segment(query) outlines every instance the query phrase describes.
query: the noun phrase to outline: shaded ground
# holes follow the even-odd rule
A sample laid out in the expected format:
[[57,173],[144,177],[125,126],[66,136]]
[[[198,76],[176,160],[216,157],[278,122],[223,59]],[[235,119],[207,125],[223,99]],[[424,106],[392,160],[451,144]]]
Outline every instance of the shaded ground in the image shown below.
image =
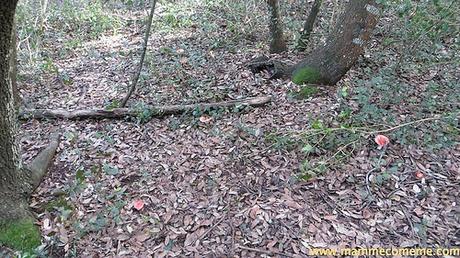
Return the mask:
[[[266,35],[241,32],[236,39],[216,17],[216,30],[208,31],[193,24],[178,28],[174,32],[162,31],[153,33],[140,88],[129,104],[175,104],[263,95],[273,95],[273,102],[266,107],[242,110],[217,110],[211,112],[209,122],[199,113],[155,119],[145,124],[134,121],[29,121],[21,124],[21,142],[25,159],[29,160],[45,145],[50,131],[60,129],[65,133],[54,165],[34,197],[32,206],[37,213],[47,249],[63,247],[68,255],[82,257],[214,256],[218,257],[305,256],[310,248],[321,247],[330,248],[384,246],[411,247],[416,246],[447,247],[460,245],[459,205],[460,145],[434,154],[416,145],[390,145],[383,158],[385,162],[379,170],[372,169],[380,153],[371,139],[346,163],[334,170],[308,181],[298,180],[299,166],[305,156],[300,149],[279,138],[272,140],[272,132],[305,130],[314,117],[336,116],[338,102],[335,88],[307,100],[294,100],[288,93],[296,87],[288,81],[268,81],[268,74],[253,75],[244,65],[255,56],[264,52],[255,45]],[[137,61],[137,54],[127,54],[140,48],[142,34],[133,26],[127,26],[116,35],[85,43],[79,48],[53,60],[68,82],[53,73],[26,76],[20,87],[28,106],[52,108],[102,107],[124,94]],[[360,64],[372,67],[380,61],[370,62],[380,49],[376,40]],[[338,86],[354,84],[353,78],[364,77],[357,66]],[[140,211],[134,210],[132,204],[135,199],[142,199],[146,206]],[[49,50],[52,57],[61,46],[58,42],[50,42]],[[233,41],[227,46],[216,46],[214,40]],[[423,180],[415,176],[418,171],[424,174]],[[385,173],[390,167],[395,169],[391,174]],[[128,13],[140,18],[140,13]],[[373,183],[379,177],[381,182]]]

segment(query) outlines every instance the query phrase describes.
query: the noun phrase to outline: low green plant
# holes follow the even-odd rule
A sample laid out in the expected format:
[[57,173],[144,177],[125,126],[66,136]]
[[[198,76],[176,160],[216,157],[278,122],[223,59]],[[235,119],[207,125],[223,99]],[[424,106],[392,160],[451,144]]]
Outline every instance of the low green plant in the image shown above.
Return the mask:
[[16,13],[17,29],[19,39],[18,54],[19,59],[25,62],[20,62],[21,65],[30,65],[34,67],[36,62],[44,61],[45,63],[49,61],[46,57],[46,48],[51,44],[55,44],[55,37],[49,35],[59,35],[60,38],[64,37],[64,48],[59,52],[61,56],[66,55],[69,51],[81,47],[84,41],[91,39],[96,39],[109,32],[116,34],[119,29],[123,26],[123,21],[110,10],[104,7],[102,0],[91,1],[81,0],[45,1],[39,1],[25,0],[19,2]]
[[103,172],[107,174],[108,175],[112,175],[114,176],[119,174],[120,172],[118,168],[118,167],[110,165],[105,163],[106,164],[103,164],[102,168]]
[[54,74],[58,74],[58,67],[56,66],[51,58],[46,58],[42,63],[41,68],[44,73]]
[[299,145],[297,144],[299,144],[294,137],[280,133],[276,132],[272,132],[265,135],[265,140],[269,143],[272,148],[280,150],[284,149],[287,150],[292,150],[298,147]]
[[48,202],[45,206],[45,210],[50,212],[55,210],[62,209],[68,210],[72,210],[74,209],[72,204],[67,200],[65,196],[60,196]]
[[156,110],[141,102],[140,102],[135,105],[136,114],[137,121],[140,123],[146,123],[150,121],[155,114],[160,112],[160,110]]
[[106,103],[104,109],[107,110],[112,110],[116,108],[119,108],[121,104],[119,99],[114,99]]
[[166,32],[192,26],[193,22],[192,18],[194,15],[194,8],[191,8],[187,3],[179,4],[169,3],[165,5],[165,10],[162,15],[162,19],[155,21],[158,25],[161,31]]

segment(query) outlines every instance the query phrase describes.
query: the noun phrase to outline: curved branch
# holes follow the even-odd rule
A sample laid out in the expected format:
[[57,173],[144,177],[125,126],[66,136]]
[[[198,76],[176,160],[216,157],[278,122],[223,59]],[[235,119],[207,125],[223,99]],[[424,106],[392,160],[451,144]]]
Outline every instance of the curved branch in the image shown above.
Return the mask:
[[120,107],[123,107],[122,108],[126,106],[127,102],[135,90],[136,86],[138,82],[143,65],[147,48],[148,41],[150,34],[151,26],[153,18],[153,16],[157,0],[153,0],[152,6],[150,12],[147,23],[147,26],[144,38],[143,46],[140,60],[139,64],[138,69],[134,77],[130,88],[127,94],[122,101]]

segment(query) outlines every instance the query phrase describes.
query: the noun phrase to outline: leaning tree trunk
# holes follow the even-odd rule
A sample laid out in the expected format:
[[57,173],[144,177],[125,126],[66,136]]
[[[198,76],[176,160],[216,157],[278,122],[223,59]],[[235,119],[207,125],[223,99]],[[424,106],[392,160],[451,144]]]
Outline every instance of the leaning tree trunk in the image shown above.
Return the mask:
[[51,162],[58,144],[58,135],[54,136],[50,145],[37,156],[28,168],[22,166],[20,155],[19,146],[16,139],[17,131],[17,114],[14,102],[14,96],[12,82],[15,78],[11,78],[14,68],[10,66],[10,62],[13,58],[15,46],[12,37],[15,8],[17,4],[17,0],[4,0],[0,5],[0,235],[3,227],[15,222],[33,217],[29,211],[28,198],[38,185]]
[[271,16],[270,19],[270,32],[271,36],[270,49],[270,53],[280,53],[286,51],[287,49],[283,34],[283,30],[280,13],[279,10],[279,5],[278,0],[267,0],[269,7]]
[[378,19],[379,9],[374,0],[350,0],[344,12],[339,19],[336,27],[327,40],[325,45],[321,46],[314,50],[301,62],[291,68],[292,72],[291,77],[292,81],[297,84],[307,84],[305,83],[334,85],[341,79],[357,60],[364,50],[364,47],[377,23]]

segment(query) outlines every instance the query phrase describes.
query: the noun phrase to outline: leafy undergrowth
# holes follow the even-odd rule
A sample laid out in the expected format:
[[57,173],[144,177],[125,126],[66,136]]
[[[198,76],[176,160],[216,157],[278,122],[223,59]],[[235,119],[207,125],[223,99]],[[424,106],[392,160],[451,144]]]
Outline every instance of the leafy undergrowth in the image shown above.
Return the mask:
[[[44,243],[37,252],[48,257],[61,257],[64,252],[70,257],[119,257],[211,256],[261,257],[267,251],[280,254],[305,256],[311,247],[339,248],[346,246],[412,246],[447,247],[459,245],[458,191],[460,150],[458,142],[459,76],[454,57],[459,45],[444,32],[444,44],[422,45],[430,40],[424,36],[418,41],[419,51],[400,56],[412,41],[407,39],[407,34],[417,38],[417,22],[404,31],[393,30],[392,24],[402,21],[391,12],[382,21],[371,44],[357,66],[334,88],[305,89],[283,80],[269,81],[267,74],[252,74],[244,65],[254,57],[267,52],[266,6],[256,1],[189,1],[159,2],[139,89],[129,104],[140,109],[147,104],[177,104],[224,100],[267,94],[273,96],[273,103],[261,108],[212,110],[150,120],[149,115],[141,112],[138,120],[65,121],[27,121],[20,126],[24,160],[29,160],[45,145],[50,131],[63,130],[63,138],[55,163],[34,197],[32,206],[38,215]],[[96,5],[91,9],[81,8],[101,29],[95,32],[86,25],[59,26],[60,20],[46,19],[39,52],[21,47],[21,75],[19,85],[26,106],[54,108],[113,107],[126,91],[138,60],[143,31],[139,29],[146,14],[142,0],[105,5]],[[320,42],[328,30],[333,3],[325,0],[313,42]],[[286,20],[288,28],[299,28],[304,15],[294,4],[284,12],[291,14]],[[374,140],[377,133],[387,136],[391,142],[380,150]],[[302,54],[292,53],[281,58],[298,61]],[[107,20],[116,20],[115,27],[104,25]],[[303,98],[293,98],[293,92],[300,92]],[[295,32],[286,34],[294,41]],[[442,61],[443,66],[431,65]]]

